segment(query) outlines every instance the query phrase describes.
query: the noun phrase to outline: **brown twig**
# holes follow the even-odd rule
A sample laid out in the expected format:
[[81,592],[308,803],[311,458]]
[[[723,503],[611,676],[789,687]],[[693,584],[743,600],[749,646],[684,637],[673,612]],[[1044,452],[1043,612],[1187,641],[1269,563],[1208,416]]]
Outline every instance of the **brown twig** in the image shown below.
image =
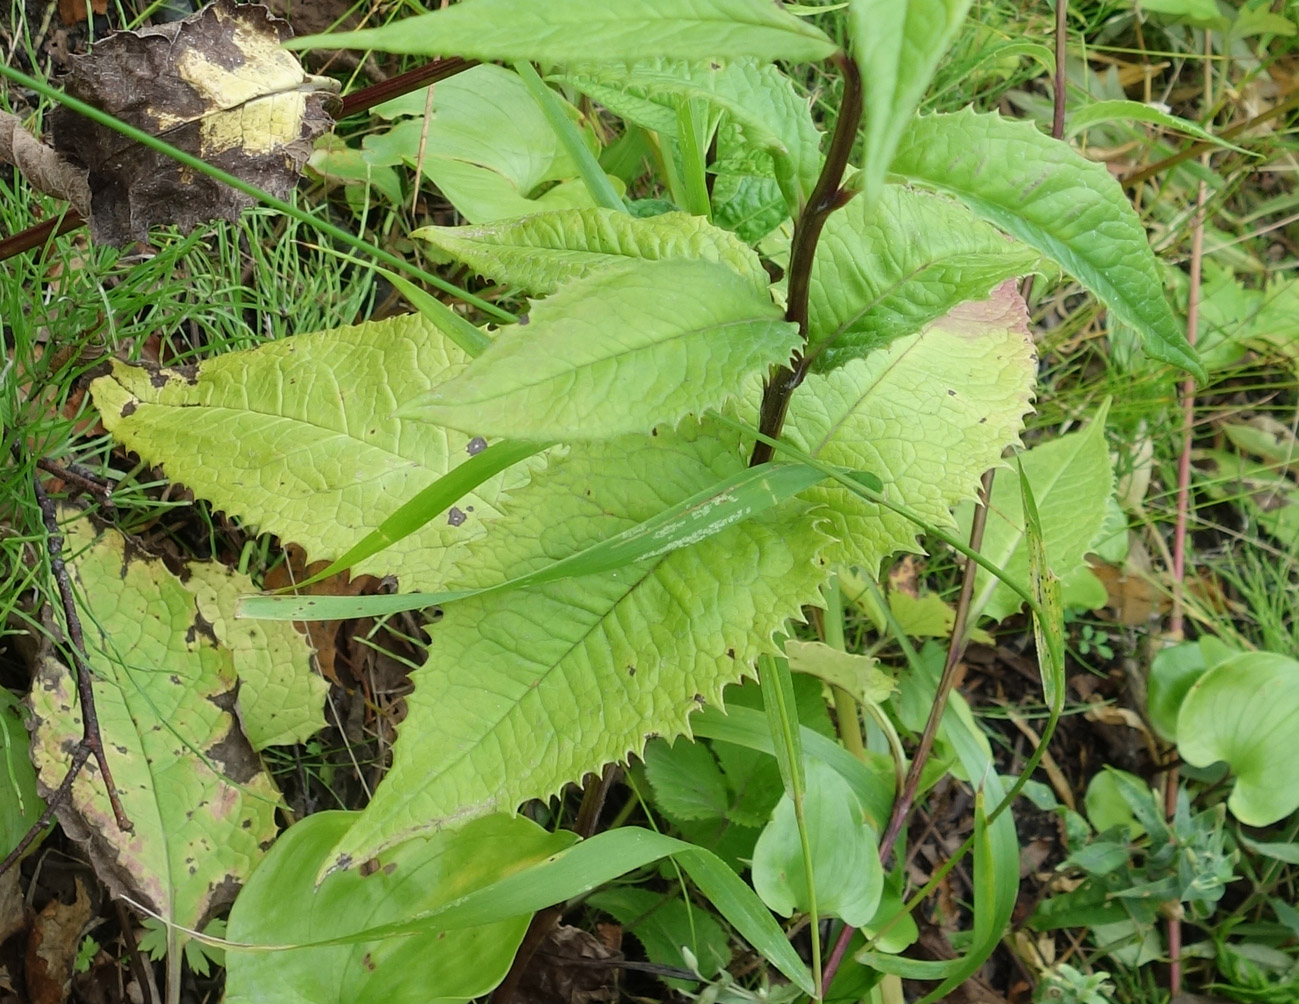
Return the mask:
[[[859,128],[863,107],[862,81],[857,66],[846,54],[838,52],[833,59],[843,75],[845,85],[841,106],[821,173],[795,224],[791,246],[786,320],[796,324],[805,345],[808,337],[808,310],[812,264],[821,232],[828,217],[847,202],[852,195],[839,187]],[[799,352],[790,365],[774,368],[765,385],[760,412],[759,431],[774,439],[779,437],[793,392],[802,381],[811,363],[811,357]],[[753,448],[751,467],[771,460],[773,448],[760,439]]]
[[[492,1004],[509,1004],[517,991],[522,978],[541,945],[563,917],[564,908],[561,904],[536,913],[531,921],[509,970],[492,995]],[[591,774],[583,792],[583,796],[573,828],[574,832],[584,839],[595,833],[606,797],[620,771],[616,764],[607,764],[599,778]]]
[[[384,81],[370,85],[343,98],[339,118],[364,111],[383,102],[462,72],[477,64],[476,61],[454,58],[433,60],[417,68]],[[85,225],[85,219],[74,210],[70,209],[57,219],[48,220],[15,234],[0,239],[0,262],[32,249],[45,245],[48,241]]]
[[[84,637],[67,568],[62,556],[64,540],[58,526],[56,509],[37,475],[33,473],[33,486],[47,536],[47,547],[51,571],[56,583],[64,612],[66,636],[76,679],[83,726],[83,735],[74,753],[66,776],[49,801],[41,817],[0,865],[0,874],[12,865],[49,823],[57,806],[69,798],[73,781],[83,768],[88,758],[93,756],[99,769],[117,825],[122,831],[131,832],[133,827],[120,801],[105,754],[94,702],[92,672],[85,655]],[[19,445],[16,441],[11,448],[15,461],[21,466],[23,459]]]
[[[900,796],[895,802],[879,848],[881,864],[887,868],[896,841],[913,806],[921,775],[930,753],[955,680],[956,669],[966,644],[966,625],[978,568],[974,561],[966,561],[944,668],[920,743],[909,767]],[[1066,54],[1067,0],[1057,0],[1055,26],[1055,62],[1052,137],[1060,140],[1064,133],[1066,102],[1065,58]],[[979,499],[974,509],[969,540],[969,547],[976,552],[980,549],[985,530],[994,471],[988,470],[982,477]],[[827,992],[851,941],[855,927],[845,924],[834,944],[823,971],[822,994]],[[1031,289],[1032,277],[1025,279],[1024,296]]]
[[[1124,185],[1134,185],[1144,181],[1163,171],[1196,157],[1210,152],[1217,148],[1217,143],[1206,141],[1198,141],[1181,151],[1133,173],[1122,179]],[[1231,139],[1271,120],[1289,113],[1299,107],[1299,87],[1287,93],[1285,100],[1267,111],[1226,129],[1217,134],[1218,139]]]
[[112,497],[112,485],[104,482],[95,472],[77,463],[62,465],[42,457],[35,463],[38,468],[74,486],[79,490],[95,499],[102,508],[110,512],[116,512],[116,507]]
[[[1172,551],[1172,605],[1168,633],[1178,642],[1184,638],[1184,586],[1187,532],[1189,519],[1191,455],[1193,446],[1196,385],[1193,377],[1187,376],[1181,387],[1183,430],[1183,442],[1179,457],[1175,524]],[[1188,275],[1187,342],[1194,350],[1198,335],[1198,319],[1202,288],[1203,241],[1207,199],[1207,184],[1202,180],[1198,184],[1196,210],[1191,230],[1192,243]],[[1179,916],[1172,912],[1167,919],[1167,936],[1169,952],[1169,990],[1175,998],[1181,991],[1181,960],[1182,934]],[[1167,818],[1172,819],[1176,812],[1179,775],[1175,765],[1169,768],[1165,781],[1165,811]],[[1206,51],[1204,91],[1206,107],[1212,107],[1212,63],[1211,54],[1211,33],[1206,30],[1204,41]]]

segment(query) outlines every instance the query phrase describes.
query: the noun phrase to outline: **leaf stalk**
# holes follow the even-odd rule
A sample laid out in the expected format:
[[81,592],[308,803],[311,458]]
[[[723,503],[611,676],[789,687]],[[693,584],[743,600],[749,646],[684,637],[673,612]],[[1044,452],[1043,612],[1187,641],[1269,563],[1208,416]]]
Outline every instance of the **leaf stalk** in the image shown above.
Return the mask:
[[[803,342],[807,342],[811,269],[822,230],[830,214],[845,204],[851,196],[840,187],[860,125],[863,111],[863,91],[860,73],[854,61],[842,50],[832,57],[844,79],[843,98],[823,167],[812,192],[796,219],[791,247],[786,320],[796,324]],[[765,435],[774,439],[780,436],[793,392],[804,379],[811,359],[800,351],[789,364],[775,369],[765,384],[760,412],[759,429]],[[759,439],[750,458],[753,466],[770,461],[772,454],[771,447]]]

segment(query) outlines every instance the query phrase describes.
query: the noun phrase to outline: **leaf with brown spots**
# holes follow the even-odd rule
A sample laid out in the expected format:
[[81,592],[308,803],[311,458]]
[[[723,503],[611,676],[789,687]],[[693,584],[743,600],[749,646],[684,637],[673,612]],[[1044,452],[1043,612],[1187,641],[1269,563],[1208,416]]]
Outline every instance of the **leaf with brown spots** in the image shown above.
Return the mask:
[[[65,526],[65,550],[83,627],[101,733],[118,792],[135,832],[118,830],[98,770],[91,764],[79,775],[57,816],[67,834],[84,843],[97,873],[115,896],[128,896],[170,922],[194,929],[228,903],[276,834],[274,812],[281,799],[235,719],[236,663],[232,650],[216,643],[213,625],[201,614],[200,600],[159,561],[141,556],[116,532],[97,533],[87,519],[79,517]],[[76,685],[69,668],[47,656],[38,664],[30,700],[36,725],[31,750],[45,794],[60,783],[82,732]]]

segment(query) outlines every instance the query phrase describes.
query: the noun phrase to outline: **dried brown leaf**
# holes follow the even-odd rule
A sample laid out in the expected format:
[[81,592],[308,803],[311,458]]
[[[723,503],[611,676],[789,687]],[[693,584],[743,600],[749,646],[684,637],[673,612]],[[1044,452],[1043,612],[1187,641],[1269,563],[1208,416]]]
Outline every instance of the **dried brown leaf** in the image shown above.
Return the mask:
[[[282,199],[295,185],[316,137],[333,126],[325,107],[336,100],[337,82],[305,73],[295,56],[280,47],[292,30],[261,5],[238,5],[232,0],[219,0],[188,19],[111,35],[85,56],[76,57],[64,83],[67,92]],[[115,244],[144,239],[152,225],[173,224],[185,231],[212,219],[233,219],[254,201],[250,197],[63,107],[49,118],[56,151],[89,170],[91,232],[96,240]]]

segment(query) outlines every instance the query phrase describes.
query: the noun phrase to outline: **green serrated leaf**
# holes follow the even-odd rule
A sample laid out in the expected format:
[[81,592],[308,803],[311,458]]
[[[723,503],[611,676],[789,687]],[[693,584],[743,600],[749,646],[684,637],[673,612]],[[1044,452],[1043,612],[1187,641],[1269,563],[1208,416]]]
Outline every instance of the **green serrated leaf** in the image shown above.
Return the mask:
[[[483,443],[466,434],[402,420],[395,415],[397,407],[465,368],[466,355],[420,314],[299,336],[211,358],[194,369],[152,369],[114,363],[112,375],[95,380],[91,392],[106,426],[120,442],[217,507],[305,549],[308,561],[338,558],[425,487],[465,460]],[[459,517],[425,525],[401,550],[362,562],[355,571],[397,575],[404,589],[444,585],[458,544],[479,535],[505,489],[526,482],[526,465],[488,480],[459,506]]]
[[551,211],[488,225],[460,227],[427,227],[413,231],[410,236],[428,241],[446,260],[458,260],[480,275],[497,282],[519,287],[525,293],[541,297],[556,292],[561,286],[598,270],[636,260],[692,259],[729,265],[738,275],[750,279],[758,290],[765,290],[769,280],[755,252],[729,232],[713,226],[705,219],[675,212],[642,219],[611,210],[593,208]]
[[[825,571],[815,556],[825,541],[792,499],[778,513],[752,518],[695,544],[624,569],[528,587],[500,596],[467,599],[449,606],[435,629],[430,662],[414,675],[415,689],[394,753],[394,763],[362,819],[339,848],[340,861],[358,861],[409,836],[550,794],[598,766],[642,749],[646,738],[686,733],[689,713],[720,699],[723,687],[750,672],[758,654],[775,651],[771,633],[814,598]],[[677,433],[588,444],[553,462],[468,557],[480,581],[488,583],[539,568],[625,530],[746,467],[738,436],[688,423]],[[636,477],[608,478],[611,470],[635,470]]]
[[285,44],[291,49],[358,48],[417,55],[454,55],[492,61],[532,60],[555,63],[590,61],[594,57],[609,61],[625,61],[664,55],[684,59],[756,57],[769,60],[816,61],[835,53],[837,46],[820,30],[764,0],[462,0],[446,10],[393,22],[383,27],[293,39]]
[[315,947],[287,947],[342,936],[439,908],[491,885],[503,875],[529,868],[570,846],[574,838],[566,832],[548,833],[527,819],[494,816],[405,845],[384,856],[372,875],[335,874],[315,888],[316,869],[360,814],[332,811],[316,813],[292,827],[280,838],[232,908],[227,935],[234,942],[279,946],[272,950],[228,952],[226,998],[230,1004],[335,1004],[360,1001],[412,1004],[464,1002],[488,993],[506,974],[529,923],[532,910],[505,910],[481,926],[451,931],[427,924],[405,936]]
[[821,167],[820,132],[815,125],[808,101],[797,92],[791,79],[774,67],[747,60],[722,63],[713,58],[704,62],[658,59],[623,66],[603,64],[571,67],[560,79],[603,103],[611,100],[610,109],[616,112],[625,107],[628,118],[645,127],[677,138],[676,109],[681,101],[697,100],[725,114],[737,133],[736,138],[747,150],[764,154],[771,159],[773,175],[790,210],[801,208],[814,186]]
[[967,209],[946,199],[898,186],[885,186],[873,206],[858,198],[828,218],[816,253],[810,281],[809,339],[814,371],[825,372],[916,331],[966,301],[985,298],[1004,280],[1040,270],[1044,261],[1038,253],[971,216]]
[[323,707],[329,684],[312,669],[307,641],[289,622],[254,623],[234,617],[237,598],[257,588],[249,577],[215,562],[191,563],[183,587],[194,596],[198,612],[222,646],[231,652],[240,684],[235,708],[244,733],[254,750],[302,742],[325,727]]
[[[1059,579],[1065,579],[1084,564],[1084,556],[1100,533],[1106,517],[1106,501],[1113,492],[1113,471],[1104,436],[1107,403],[1085,430],[1053,439],[1019,455],[1020,464],[1031,485],[1041,518],[1041,530],[1048,568]],[[995,474],[981,553],[1024,589],[1030,585],[1030,565],[1018,473],[1004,468]],[[970,607],[971,620],[984,615],[998,622],[1022,608],[1022,595],[983,568],[979,570]],[[968,528],[973,508],[965,506],[959,515],[963,531]]]
[[739,391],[738,377],[788,360],[799,340],[796,326],[784,321],[772,300],[727,266],[703,260],[640,261],[578,279],[534,306],[529,324],[503,328],[491,347],[460,374],[405,406],[402,414],[482,434],[522,439],[568,441],[606,438],[651,428],[721,404]]
[[982,217],[1053,258],[1097,296],[1121,320],[1141,330],[1147,352],[1204,380],[1203,368],[1166,300],[1156,261],[1140,221],[1120,187],[1104,165],[1087,161],[1065,144],[1042,134],[1033,124],[967,110],[958,113],[926,115],[916,119],[904,135],[890,168],[891,172],[955,195]]
[[[275,814],[280,798],[232,716],[237,681],[231,651],[219,645],[193,594],[158,560],[143,558],[115,531],[99,535],[83,517],[65,526],[65,549],[85,637],[100,731],[119,797],[135,832],[119,831],[98,772],[89,767],[78,776],[60,817],[63,823],[94,835],[91,853],[97,872],[117,895],[128,894],[168,922],[190,927],[225,905],[258,862],[277,831]],[[52,789],[60,785],[83,728],[73,672],[48,656],[40,664],[30,699],[35,723],[32,752],[43,784]]]
[[911,121],[938,64],[963,23],[971,0],[854,0],[849,5],[849,28],[852,54],[861,71],[865,102],[864,202],[874,206],[903,132]]
[[[810,375],[792,398],[784,434],[792,443],[821,460],[879,473],[892,497],[937,526],[954,527],[950,507],[975,496],[983,470],[998,464],[1003,448],[1015,443],[1031,398],[1036,362],[1022,301],[1009,285],[1001,287],[989,300],[962,305],[918,333],[824,375]],[[840,541],[826,553],[832,562],[859,566],[874,576],[882,559],[899,550],[915,550],[916,528],[910,521],[839,486],[827,484],[810,489],[802,497],[828,506],[829,531]]]
[[656,803],[663,812],[677,820],[696,820],[726,817],[730,802],[726,782],[708,745],[679,738],[670,745],[665,740],[656,740],[647,746],[644,755],[646,774],[652,787]]

